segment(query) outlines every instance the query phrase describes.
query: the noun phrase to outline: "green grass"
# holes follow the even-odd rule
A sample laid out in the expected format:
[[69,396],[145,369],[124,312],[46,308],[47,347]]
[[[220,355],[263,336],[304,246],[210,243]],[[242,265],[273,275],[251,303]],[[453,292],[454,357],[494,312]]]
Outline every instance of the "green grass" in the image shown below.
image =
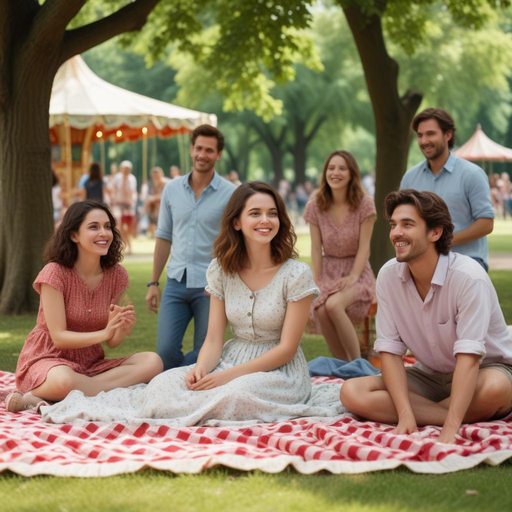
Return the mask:
[[493,233],[488,236],[489,249],[490,253],[512,253],[512,221],[509,219],[505,221],[500,219],[501,220],[495,220]]
[[[231,510],[240,511],[319,511],[407,512],[504,511],[512,510],[512,494],[511,489],[512,463],[505,463],[498,467],[485,466],[458,473],[443,475],[418,475],[403,469],[359,475],[332,475],[328,474],[298,475],[291,469],[275,476],[258,472],[246,473],[219,468],[197,475],[177,475],[147,470],[134,474],[92,479],[44,477],[25,478],[8,472],[0,474],[0,495],[2,499],[1,511],[117,511],[160,510],[171,507],[173,511],[202,512]],[[151,262],[126,263],[131,280],[128,298],[136,306],[137,324],[132,336],[110,355],[114,356],[145,350],[155,350],[157,317],[147,311],[144,300]],[[26,336],[35,324],[35,315],[15,317],[0,317],[0,369],[14,371],[18,355]],[[498,292],[507,323],[512,323],[512,271],[495,271],[490,274]],[[308,360],[319,355],[330,355],[321,336],[304,335],[303,348]],[[192,347],[192,327],[186,333],[185,348]],[[299,238],[299,252],[306,258],[300,244],[308,244],[307,236]],[[478,495],[466,495],[465,490],[477,490]]]
[[[290,471],[275,475],[263,474],[259,472],[245,473],[219,469],[198,475],[172,475],[148,470],[137,474],[98,479],[63,479],[48,477],[25,478],[9,474],[0,479],[0,492],[3,511],[113,511],[119,512],[165,510],[195,512],[231,511],[272,512],[336,512],[407,512],[504,511],[511,510],[512,504],[510,489],[511,466],[506,464],[498,468],[481,467],[463,472],[446,475],[419,475],[403,470],[349,476],[321,475],[300,475]],[[476,495],[466,494],[467,490],[478,491]]]

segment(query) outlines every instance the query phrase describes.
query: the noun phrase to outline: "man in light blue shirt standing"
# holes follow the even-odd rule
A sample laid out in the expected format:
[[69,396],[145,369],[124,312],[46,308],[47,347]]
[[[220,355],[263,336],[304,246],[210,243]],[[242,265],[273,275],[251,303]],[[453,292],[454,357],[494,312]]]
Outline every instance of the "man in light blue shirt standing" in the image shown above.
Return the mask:
[[[191,173],[170,181],[163,190],[157,228],[152,274],[145,302],[150,310],[157,313],[160,304],[157,340],[157,351],[164,363],[164,370],[171,368],[195,363],[207,333],[210,298],[205,294],[207,268],[212,259],[213,242],[218,235],[225,207],[236,187],[215,172],[215,163],[220,160],[224,144],[224,138],[220,131],[209,125],[201,125],[192,132],[190,152],[193,166]],[[192,351],[183,356],[182,347],[183,337],[192,317],[194,318],[194,345]],[[171,252],[172,245],[172,255],[167,268],[167,283],[161,298],[158,281]]]
[[489,182],[484,171],[473,163],[457,157],[449,150],[454,147],[456,127],[450,113],[438,108],[429,108],[416,115],[411,126],[417,135],[418,144],[426,159],[406,172],[401,181],[400,189],[415,189],[419,191],[429,191],[441,196],[448,206],[455,228],[452,251],[472,257],[488,271],[488,246],[486,236],[493,231],[494,213],[491,202]]

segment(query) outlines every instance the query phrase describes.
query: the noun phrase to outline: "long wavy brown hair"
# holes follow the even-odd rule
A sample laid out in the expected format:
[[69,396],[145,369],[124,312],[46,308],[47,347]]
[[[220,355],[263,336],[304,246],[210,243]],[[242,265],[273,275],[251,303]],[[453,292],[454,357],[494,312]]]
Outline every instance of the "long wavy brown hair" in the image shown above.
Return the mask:
[[355,157],[349,152],[345,150],[338,150],[331,153],[327,158],[323,166],[319,189],[314,198],[320,210],[325,211],[329,209],[333,201],[333,197],[331,188],[327,182],[326,175],[329,164],[331,160],[334,156],[340,156],[346,161],[350,174],[350,180],[347,191],[347,201],[352,209],[358,208],[365,194],[364,189],[362,185],[359,168]]
[[71,240],[72,234],[78,231],[86,216],[91,211],[97,209],[103,210],[107,213],[112,228],[113,238],[112,242],[106,255],[100,257],[100,263],[103,269],[107,269],[112,267],[123,259],[122,252],[124,245],[120,234],[117,228],[115,219],[107,206],[103,203],[92,200],[85,200],[71,205],[66,212],[60,225],[50,240],[46,245],[43,258],[46,263],[55,262],[69,268],[73,267],[78,256],[78,249],[76,243]]
[[249,197],[258,193],[268,194],[273,198],[277,208],[280,225],[278,232],[271,242],[271,256],[274,263],[279,264],[283,263],[290,258],[297,258],[298,254],[294,248],[297,238],[290,220],[288,216],[284,202],[280,195],[270,186],[263,182],[253,181],[239,186],[232,195],[227,205],[222,219],[220,232],[214,244],[214,255],[226,274],[235,274],[247,266],[248,258],[244,237],[241,230],[236,230],[234,226],[235,219],[239,219]]

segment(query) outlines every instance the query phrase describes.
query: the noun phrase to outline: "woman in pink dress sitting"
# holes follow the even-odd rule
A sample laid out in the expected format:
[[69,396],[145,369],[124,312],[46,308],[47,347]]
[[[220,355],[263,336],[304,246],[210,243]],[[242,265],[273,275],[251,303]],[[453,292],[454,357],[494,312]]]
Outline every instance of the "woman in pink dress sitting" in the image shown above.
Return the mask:
[[369,264],[370,244],[376,213],[373,199],[364,193],[357,163],[352,154],[344,150],[331,153],[323,166],[319,190],[308,203],[303,217],[310,224],[311,242],[311,256],[313,276],[322,294],[312,303],[310,319],[313,330],[320,331],[324,336],[333,355],[346,361],[350,361],[360,356],[359,341],[354,326],[364,319],[372,302],[375,292],[375,277]]
[[46,247],[45,256],[46,264],[34,282],[34,288],[41,296],[37,324],[26,340],[20,355],[16,371],[16,390],[5,399],[6,410],[13,412],[36,407],[41,401],[60,401],[72,390],[77,389],[90,396],[119,387],[124,387],[148,381],[162,371],[162,362],[156,353],[149,352],[113,359],[106,359],[101,343],[105,342],[110,347],[118,347],[130,333],[135,323],[135,312],[133,306],[120,307],[116,304],[129,285],[127,271],[117,263],[123,258],[121,252],[123,245],[113,217],[107,206],[102,203],[88,200],[70,205],[61,224]]

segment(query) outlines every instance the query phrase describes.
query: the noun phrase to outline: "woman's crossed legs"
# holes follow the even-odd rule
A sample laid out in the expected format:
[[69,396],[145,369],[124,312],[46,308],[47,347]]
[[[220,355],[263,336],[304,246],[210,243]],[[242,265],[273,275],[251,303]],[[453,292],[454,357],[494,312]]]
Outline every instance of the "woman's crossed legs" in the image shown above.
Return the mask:
[[163,365],[159,356],[153,352],[145,352],[132,355],[117,367],[106,371],[92,377],[87,376],[76,372],[66,365],[55,366],[49,370],[46,379],[43,384],[23,395],[18,393],[5,403],[11,413],[37,406],[42,400],[59,401],[63,399],[73,390],[78,390],[89,396],[94,396],[101,392],[120,387],[127,387],[135,384],[148,382],[162,371]]
[[318,320],[320,324],[321,330],[334,357],[347,361],[350,361],[361,356],[358,336],[352,323],[346,311],[349,306],[353,304],[356,298],[356,289],[353,287],[340,291],[328,297],[325,303],[317,309]]

